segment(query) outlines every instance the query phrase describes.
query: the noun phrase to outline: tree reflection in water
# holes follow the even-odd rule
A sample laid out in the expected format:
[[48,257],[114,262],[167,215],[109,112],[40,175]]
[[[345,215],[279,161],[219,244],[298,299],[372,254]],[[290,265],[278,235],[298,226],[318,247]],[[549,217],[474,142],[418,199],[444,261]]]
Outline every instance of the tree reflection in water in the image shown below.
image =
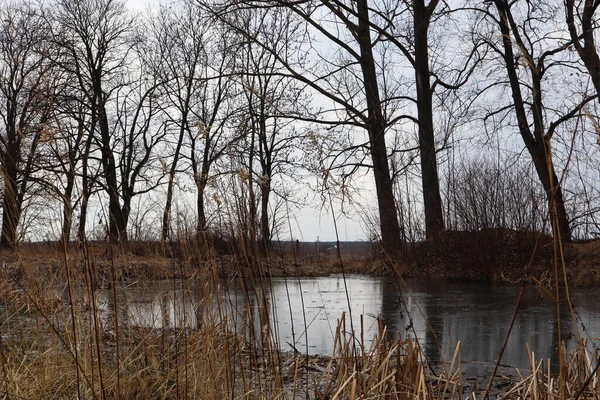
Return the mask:
[[[246,334],[259,346],[265,338],[264,324],[270,324],[272,339],[284,350],[296,349],[305,353],[308,338],[308,353],[329,355],[333,350],[333,339],[337,322],[343,313],[349,315],[344,282],[340,276],[315,278],[289,279],[276,278],[260,293],[251,285],[246,285],[246,293],[239,282],[231,281],[206,293],[206,288],[197,285],[188,287],[180,281],[174,285],[172,281],[140,283],[119,286],[117,292],[120,325],[151,327],[184,327],[198,329],[206,317],[226,320],[228,330]],[[492,370],[509,326],[519,289],[517,285],[483,283],[407,281],[412,296],[390,277],[349,276],[347,282],[356,337],[364,336],[367,346],[377,332],[377,317],[381,315],[390,335],[415,336],[427,358],[439,365],[441,359],[451,360],[457,341],[461,341],[462,370],[468,374],[485,374]],[[518,314],[502,360],[505,370],[514,371],[514,367],[529,368],[526,344],[535,352],[537,361],[550,358],[553,365],[557,365],[558,334],[556,322],[556,305],[534,286],[526,287]],[[594,289],[572,290],[572,299],[590,338],[600,337],[600,307],[596,306]],[[105,328],[111,326],[115,308],[111,290],[99,290],[98,308]],[[566,303],[561,306],[561,330],[569,350],[575,347],[574,326]],[[365,333],[361,332],[360,314],[364,316]],[[304,310],[300,298],[301,290],[304,297]],[[269,304],[266,308],[261,305],[265,301]]]

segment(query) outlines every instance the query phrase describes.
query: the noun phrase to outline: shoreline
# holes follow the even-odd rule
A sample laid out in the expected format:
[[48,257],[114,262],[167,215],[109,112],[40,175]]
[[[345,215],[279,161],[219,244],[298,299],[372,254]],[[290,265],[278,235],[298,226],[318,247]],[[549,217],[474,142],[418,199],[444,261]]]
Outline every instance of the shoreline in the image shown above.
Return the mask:
[[73,245],[65,252],[52,243],[42,244],[24,244],[17,250],[0,250],[0,261],[10,278],[17,278],[26,273],[25,269],[34,269],[40,278],[66,279],[64,272],[66,264],[81,271],[90,269],[99,281],[113,280],[113,268],[116,280],[152,280],[209,276],[230,277],[234,276],[315,277],[344,273],[377,276],[396,276],[431,279],[443,281],[504,282],[516,284],[529,283],[550,288],[554,286],[557,265],[559,270],[559,284],[563,286],[562,277],[565,272],[570,287],[600,287],[600,240],[570,243],[565,246],[564,257],[556,265],[552,238],[532,233],[503,230],[489,230],[476,232],[446,232],[435,240],[416,243],[403,248],[398,259],[393,262],[377,252],[376,244],[368,242],[342,242],[340,250],[342,262],[330,248],[321,249],[318,253],[314,251],[315,243],[297,242],[280,242],[268,256],[253,254],[251,258],[235,251],[193,248],[187,244],[175,244],[166,253],[157,242],[129,243],[122,246],[110,246],[105,243],[91,243],[85,250]]

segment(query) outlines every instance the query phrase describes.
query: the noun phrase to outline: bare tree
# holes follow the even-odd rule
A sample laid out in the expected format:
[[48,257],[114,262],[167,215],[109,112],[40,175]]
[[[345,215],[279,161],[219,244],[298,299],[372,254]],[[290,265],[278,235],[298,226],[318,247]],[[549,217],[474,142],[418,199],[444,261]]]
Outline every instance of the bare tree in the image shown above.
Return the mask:
[[223,55],[218,64],[212,67],[203,66],[204,84],[199,94],[198,102],[190,112],[190,120],[186,121],[187,131],[189,142],[189,159],[197,192],[197,218],[196,231],[198,238],[204,238],[208,225],[208,219],[206,211],[206,190],[209,183],[213,166],[231,147],[240,138],[239,133],[228,129],[228,121],[235,111],[231,97],[233,83],[226,73],[231,67],[229,55]]
[[[280,76],[278,62],[271,52],[252,42],[246,42],[241,49],[243,56],[239,58],[238,70],[241,78],[245,100],[243,110],[247,110],[247,118],[245,122],[245,129],[249,137],[241,144],[245,146],[244,153],[248,155],[245,167],[249,170],[249,234],[258,239],[264,251],[270,247],[273,232],[271,228],[276,218],[270,207],[273,194],[283,196],[275,191],[278,175],[286,175],[300,176],[302,168],[293,160],[300,157],[300,146],[303,136],[294,128],[295,122],[293,116],[300,115],[306,104],[308,99],[294,79]],[[277,12],[272,18],[256,20],[256,13],[246,11],[245,15],[247,27],[255,22],[262,24],[263,29],[260,34],[273,50],[279,53],[285,52],[288,45],[288,38],[295,33],[290,31],[290,26],[285,18],[279,18]],[[256,202],[253,185],[258,186],[260,200]],[[258,217],[256,203],[260,203],[260,221]],[[254,229],[257,222],[260,227],[259,232]]]
[[177,8],[161,8],[160,19],[153,25],[155,46],[161,59],[156,65],[156,74],[163,80],[166,99],[165,111],[172,151],[163,159],[171,161],[168,171],[167,195],[162,222],[162,241],[166,240],[169,234],[176,173],[187,168],[191,171],[197,192],[197,218],[196,231],[199,238],[203,237],[209,222],[206,210],[206,188],[209,183],[213,165],[229,148],[239,135],[226,127],[234,111],[232,99],[235,94],[233,87],[235,79],[233,72],[236,43],[227,34],[205,16],[201,9],[189,1],[180,1]]
[[[250,2],[236,3],[235,7],[228,5],[205,4],[204,8],[248,40],[270,52],[280,65],[279,75],[293,78],[334,104],[334,108],[320,113],[320,117],[303,115],[294,115],[299,120],[309,121],[335,126],[344,125],[362,128],[368,135],[368,147],[371,158],[377,195],[382,242],[386,251],[392,255],[397,253],[401,239],[390,174],[385,134],[389,122],[384,114],[377,69],[373,51],[374,44],[369,23],[369,8],[366,0],[352,2],[356,9],[351,13],[332,3],[275,1],[271,2]],[[236,9],[254,8],[265,20],[272,18],[269,11],[284,8],[292,13],[281,13],[276,16],[283,19],[289,26],[298,28],[298,19],[304,21],[314,35],[319,35],[329,43],[338,59],[330,59],[309,43],[313,39],[307,31],[299,40],[305,42],[298,44],[292,36],[287,37],[289,48],[282,53],[258,34],[262,24],[249,32],[237,17]]]
[[[58,197],[62,204],[62,224],[60,238],[60,244],[68,244],[73,224],[73,214],[74,206],[78,201],[76,195],[76,187],[79,170],[82,159],[82,149],[84,145],[86,126],[88,119],[83,107],[64,96],[59,94],[48,123],[50,134],[44,140],[46,144],[38,162],[41,168],[45,173],[40,181],[53,195]],[[67,86],[63,84],[59,85],[60,93],[68,92]]]
[[[446,59],[432,61],[430,55],[437,57],[444,56],[445,52],[438,48],[450,42],[439,36],[431,38],[430,31],[436,24],[441,25],[445,20],[455,24],[462,19],[467,19],[466,15],[456,17],[454,15],[467,12],[464,8],[454,8],[447,2],[416,0],[376,4],[374,11],[377,17],[370,20],[369,25],[377,34],[380,41],[396,48],[414,72],[415,93],[406,95],[416,106],[416,118],[411,118],[417,126],[418,134],[418,149],[420,157],[421,179],[425,220],[425,234],[427,238],[433,237],[445,229],[440,190],[437,154],[448,141],[448,132],[442,132],[440,126],[434,126],[434,115],[439,114],[448,98],[466,84],[481,60],[480,43],[469,41],[468,47],[454,43],[453,60]],[[460,41],[456,32],[451,32],[454,41]],[[438,105],[434,100],[437,94]],[[338,0],[339,5],[345,3]]]
[[167,240],[170,232],[173,197],[176,175],[180,161],[182,149],[190,127],[190,115],[202,86],[206,85],[205,80],[197,78],[199,71],[207,66],[202,64],[208,61],[206,47],[207,43],[208,27],[204,22],[198,8],[190,6],[189,2],[179,2],[180,8],[164,7],[159,8],[159,15],[152,16],[152,39],[154,48],[158,55],[157,62],[155,66],[155,74],[164,82],[165,94],[167,99],[166,110],[167,127],[172,125],[176,131],[169,135],[175,140],[169,141],[174,149],[172,155],[163,155],[163,161],[166,167],[167,160],[171,157],[171,163],[168,167],[168,176],[166,198],[163,214],[161,237],[162,242]]
[[431,82],[431,74],[429,56],[429,47],[428,32],[432,16],[438,4],[438,0],[432,0],[427,6],[424,0],[414,0],[413,5],[414,37],[414,60],[413,65],[415,72],[415,80],[416,84],[419,133],[419,146],[421,161],[421,171],[424,205],[426,237],[432,237],[444,229],[444,224],[440,192],[433,120],[433,88]]
[[30,184],[41,139],[48,133],[46,124],[53,101],[52,81],[47,78],[47,73],[51,67],[47,57],[47,26],[35,8],[27,3],[3,4],[0,10],[0,91],[1,101],[5,106],[0,109],[2,120],[2,130],[0,134],[0,159],[4,188],[2,204],[3,208],[2,229],[0,240],[0,245],[6,247],[16,246],[16,233],[22,211],[23,201]]
[[[568,216],[566,211],[561,183],[557,175],[552,155],[551,140],[561,125],[566,121],[578,115],[582,107],[594,98],[584,98],[570,104],[563,102],[561,111],[556,104],[551,107],[546,106],[543,86],[544,82],[551,77],[552,68],[569,68],[573,63],[565,52],[569,44],[552,42],[552,36],[533,26],[540,20],[550,20],[557,14],[550,4],[543,7],[530,7],[526,4],[518,4],[502,0],[494,0],[495,12],[485,11],[486,15],[497,27],[497,37],[501,39],[501,44],[490,40],[488,43],[501,58],[512,96],[512,102],[495,113],[501,113],[514,110],[517,118],[519,133],[532,159],[539,179],[546,193],[549,209],[553,216],[553,232],[557,238],[567,241],[571,240],[571,233]],[[520,7],[517,15],[523,15],[522,20],[517,20],[513,11],[515,7]]]
[[119,199],[118,168],[112,143],[113,134],[109,115],[109,104],[116,90],[123,85],[123,70],[130,51],[129,38],[132,29],[133,21],[127,14],[124,3],[113,0],[58,0],[53,18],[58,22],[58,31],[54,37],[57,44],[65,51],[65,58],[61,64],[78,84],[82,92],[86,96],[84,104],[88,107],[91,116],[89,138],[98,144],[104,179],[104,187],[109,200],[109,234],[112,241],[126,239],[126,220]]
[[146,194],[154,190],[160,183],[163,176],[161,169],[151,163],[159,143],[163,140],[165,133],[164,125],[159,122],[157,117],[163,108],[162,87],[163,81],[149,71],[146,61],[146,47],[139,42],[135,50],[129,57],[137,62],[133,71],[129,71],[127,85],[120,88],[115,93],[116,113],[113,131],[115,136],[112,146],[114,152],[118,154],[118,173],[123,224],[118,230],[126,233],[131,211],[132,201],[135,196]]
[[[165,133],[153,122],[160,108],[158,90],[161,84],[149,71],[146,65],[145,49],[141,35],[135,35],[133,18],[129,17],[124,3],[112,0],[86,0],[68,1],[58,0],[56,9],[52,16],[57,23],[54,41],[63,54],[56,61],[77,85],[82,95],[81,104],[86,107],[90,122],[87,126],[87,138],[85,142],[84,180],[88,180],[88,159],[93,158],[97,148],[104,179],[98,181],[108,197],[108,233],[112,241],[126,240],[132,198],[136,195],[146,193],[158,184],[157,177],[151,177],[149,163],[154,149]],[[82,215],[85,215],[89,196],[87,191],[82,206]],[[80,224],[80,230],[85,229],[85,219]],[[83,182],[83,188],[88,191],[88,182]]]

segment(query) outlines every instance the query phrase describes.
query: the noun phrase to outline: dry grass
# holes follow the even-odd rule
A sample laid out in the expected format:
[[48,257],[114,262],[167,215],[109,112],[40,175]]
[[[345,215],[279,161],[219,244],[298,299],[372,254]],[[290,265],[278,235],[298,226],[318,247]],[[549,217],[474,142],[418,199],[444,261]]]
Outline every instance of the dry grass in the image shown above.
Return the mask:
[[551,372],[550,360],[537,360],[534,353],[529,350],[530,370],[520,375],[520,379],[505,393],[499,398],[507,399],[600,399],[600,394],[598,364],[598,350],[591,352],[586,348],[585,343],[581,342],[576,350],[567,353],[563,344],[560,350],[562,354],[561,359],[560,372],[556,374]]
[[[337,354],[332,358],[309,358],[281,353],[270,329],[268,309],[248,314],[247,326],[241,329],[237,326],[240,322],[222,302],[219,292],[221,262],[198,249],[188,248],[175,260],[160,266],[162,272],[173,284],[187,291],[201,290],[193,307],[202,313],[201,324],[192,327],[183,320],[179,325],[160,328],[144,328],[128,325],[116,291],[112,291],[114,306],[109,319],[101,319],[100,286],[115,288],[120,280],[130,278],[131,264],[123,261],[135,256],[112,252],[113,256],[100,256],[97,248],[63,252],[46,248],[35,254],[30,250],[11,256],[10,262],[4,261],[0,270],[1,332],[0,350],[1,372],[0,392],[4,398],[75,398],[178,399],[182,398],[224,399],[328,398],[330,391],[333,398],[347,398],[352,395],[374,397],[395,392],[398,399],[421,390],[412,383],[416,376],[424,383],[424,372],[419,363],[419,350],[409,341],[390,342],[383,337],[368,349],[353,347],[357,338],[347,338],[343,324],[338,329]],[[232,258],[230,268],[239,268],[236,274],[245,275],[249,266]],[[272,268],[269,261],[251,267],[257,270]],[[268,285],[268,281],[257,279],[254,285]],[[245,309],[250,309],[250,294],[247,294]]]
[[434,398],[445,398],[445,393],[455,398],[458,393],[456,389],[460,387],[460,383],[453,380],[434,379],[426,374],[426,367],[421,363],[422,353],[412,340],[408,339],[404,340],[400,339],[393,341],[386,338],[386,329],[380,324],[381,335],[373,341],[369,348],[364,348],[364,342],[356,341],[353,337],[346,335],[346,325],[343,318],[336,331],[334,355],[323,372],[317,386],[315,398],[328,399],[434,399],[433,395],[445,391],[442,395]]
[[[271,329],[268,305],[246,290],[244,311],[258,305],[259,311],[246,313],[248,321],[240,321],[223,302],[220,292],[222,259],[201,248],[184,247],[178,255],[156,265],[137,266],[144,257],[107,248],[62,251],[42,248],[36,255],[31,249],[10,256],[10,262],[4,261],[0,270],[0,397],[23,399],[61,398],[112,399],[454,399],[475,398],[482,394],[464,393],[458,347],[442,374],[435,376],[429,370],[420,349],[411,339],[390,336],[380,320],[379,336],[367,345],[361,334],[363,327],[348,327],[344,318],[338,325],[335,337],[335,352],[329,357],[309,357],[299,354],[282,353]],[[168,278],[173,285],[195,294],[193,308],[203,315],[194,327],[184,320],[174,326],[151,328],[128,325],[124,307],[115,306],[109,319],[99,319],[99,286],[117,287],[117,282],[139,276]],[[531,368],[503,394],[494,392],[491,396],[512,399],[541,399],[600,398],[597,354],[589,352],[583,344],[569,355],[562,347],[560,374],[550,373],[549,364],[538,361],[531,353]],[[264,287],[283,264],[277,259],[234,256],[228,262],[233,275],[247,275],[250,270],[261,274],[252,284]],[[292,265],[285,273],[301,274],[299,264]],[[336,263],[331,260],[319,260],[314,267],[317,275],[323,262]],[[120,304],[116,290],[112,290],[113,304]],[[343,260],[339,266],[349,271]]]

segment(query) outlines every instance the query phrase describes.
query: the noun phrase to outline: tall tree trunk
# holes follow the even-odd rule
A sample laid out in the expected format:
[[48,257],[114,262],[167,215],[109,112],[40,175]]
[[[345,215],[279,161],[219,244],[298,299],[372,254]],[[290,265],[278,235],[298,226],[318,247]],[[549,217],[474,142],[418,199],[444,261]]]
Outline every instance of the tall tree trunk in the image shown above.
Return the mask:
[[[131,203],[134,195],[132,189],[129,193],[123,196],[123,204],[121,208],[122,224],[119,228],[119,232],[127,232],[128,224],[131,211]],[[127,233],[124,239],[127,240]]]
[[197,187],[198,188],[197,203],[197,211],[198,215],[197,228],[196,227],[198,237],[202,237],[205,233],[207,221],[206,217],[204,201],[204,197],[205,185],[200,182]]
[[385,122],[380,100],[376,69],[373,54],[369,23],[368,5],[367,0],[357,0],[357,7],[359,22],[357,30],[357,39],[360,45],[361,59],[361,64],[368,110],[368,130],[370,146],[370,150],[373,166],[379,212],[382,243],[383,248],[386,253],[393,257],[397,255],[401,242],[401,237],[389,168],[386,143],[385,142]]
[[[82,185],[82,193],[78,226],[78,230],[77,235],[78,239],[81,243],[85,242],[87,237],[86,233],[87,217],[87,213],[89,197],[89,178],[86,173],[87,168],[83,168]],[[88,162],[84,160],[84,166]]]
[[[260,97],[260,104],[258,152],[262,175],[258,180],[261,193],[260,238],[260,249],[265,252],[269,251],[271,237],[269,215],[268,209],[271,187],[272,163],[272,149],[269,145],[267,123],[266,100],[267,96],[266,91],[269,85],[269,80],[267,79],[264,86],[264,90]],[[271,134],[276,135],[275,131]]]
[[[68,168],[65,172],[67,183],[64,193],[62,194],[63,206],[63,220],[60,243],[61,247],[69,245],[70,237],[73,224],[73,213],[72,194],[74,189],[77,176],[76,175],[76,166],[80,158],[80,152],[79,148],[83,143],[85,147],[84,154],[87,159],[88,147],[88,140],[84,143],[82,142],[85,135],[85,126],[84,122],[85,118],[83,113],[80,113],[77,118],[78,124],[76,140],[73,146],[69,144],[68,161]],[[87,168],[83,173],[87,174]]]
[[74,187],[75,177],[75,172],[73,168],[73,164],[71,160],[71,165],[69,170],[67,174],[67,185],[63,194],[63,220],[61,236],[60,243],[61,247],[67,246],[69,243],[73,217],[73,209],[71,200]]
[[164,244],[168,238],[171,227],[171,213],[173,193],[173,189],[176,170],[183,141],[185,131],[182,121],[182,125],[175,152],[173,161],[169,170],[169,178],[167,186],[167,193],[164,211],[163,212],[161,242]]
[[[256,134],[255,121],[253,121],[253,126],[251,132],[251,140],[249,149],[248,164],[248,203],[248,215],[244,222],[244,233],[247,237],[243,238],[251,243],[255,242],[255,238],[256,232],[255,225],[257,222],[257,215],[256,198],[254,190],[254,166],[255,148]],[[251,109],[251,114],[255,116],[253,109]]]
[[109,197],[109,238],[111,242],[116,243],[127,240],[126,222],[122,213],[118,193],[118,188],[116,180],[116,169],[114,168],[114,164],[109,161],[106,165],[108,167],[104,170],[107,183],[107,189]]
[[500,18],[498,20],[503,42],[504,50],[503,58],[509,79],[520,134],[528,151],[531,156],[539,178],[546,193],[549,209],[552,219],[552,227],[554,236],[564,242],[569,242],[571,238],[571,232],[567,213],[564,204],[564,199],[559,180],[555,172],[551,153],[550,136],[544,132],[542,95],[541,86],[541,68],[534,61],[530,53],[523,52],[522,56],[526,58],[531,77],[533,128],[533,133],[530,127],[521,90],[521,84],[517,72],[512,42],[511,27],[509,20],[510,7],[504,0],[494,0]]
[[432,96],[433,92],[430,83],[430,72],[428,54],[428,31],[432,9],[424,5],[424,0],[414,0],[414,7],[415,68],[419,130],[419,143],[421,162],[422,188],[423,192],[426,235],[427,238],[433,237],[444,229],[444,224],[441,198],[439,184],[433,123]]
[[268,210],[269,200],[271,189],[270,181],[270,177],[265,178],[266,175],[261,178],[266,180],[266,182],[261,182],[260,186],[261,190],[261,243],[264,251],[267,251],[270,247],[271,243],[271,239],[270,224]]
[[[173,189],[175,174],[175,168],[172,163],[169,173],[169,179],[167,185],[167,193],[166,198],[165,207],[163,211],[162,226],[161,235],[161,243],[164,245],[169,237],[169,233],[171,228],[171,213],[173,193]],[[175,160],[174,164],[176,164]]]
[[101,77],[95,77],[94,86],[94,90],[97,97],[97,108],[98,122],[100,130],[102,163],[106,184],[106,188],[109,199],[109,239],[114,243],[127,240],[126,224],[119,199],[119,193],[117,179],[117,172],[116,165],[111,145],[109,125],[103,98],[104,94],[100,82]]
[[564,242],[569,242],[571,239],[571,233],[568,215],[565,208],[564,199],[558,176],[556,174],[552,160],[550,146],[547,142],[545,146],[537,143],[532,153],[535,169],[545,191],[550,213],[553,233],[556,238],[560,238]]
[[198,192],[197,197],[197,209],[198,217],[196,233],[198,238],[205,238],[205,235],[207,227],[207,220],[205,208],[205,200],[204,195],[208,181],[209,167],[204,159],[203,162],[200,175],[197,179],[197,188]]
[[161,241],[164,244],[168,238],[171,227],[171,214],[173,191],[176,170],[186,130],[185,131],[185,126],[188,116],[188,110],[192,87],[193,80],[189,79],[187,86],[187,90],[181,118],[181,122],[178,140],[175,150],[173,161],[169,170],[169,178],[167,186],[167,193],[165,207],[163,213]]
[[82,193],[80,210],[78,232],[78,240],[83,244],[86,240],[86,236],[87,211],[91,187],[91,178],[89,175],[89,166],[88,161],[92,142],[95,123],[94,113],[93,111],[90,133],[86,140],[84,153],[82,157]]
[[16,232],[20,217],[20,208],[17,192],[17,177],[18,173],[16,163],[14,159],[17,155],[13,151],[12,147],[9,153],[3,155],[3,167],[2,171],[4,176],[4,190],[2,203],[3,207],[2,230],[0,238],[0,247],[13,248],[16,246]]

